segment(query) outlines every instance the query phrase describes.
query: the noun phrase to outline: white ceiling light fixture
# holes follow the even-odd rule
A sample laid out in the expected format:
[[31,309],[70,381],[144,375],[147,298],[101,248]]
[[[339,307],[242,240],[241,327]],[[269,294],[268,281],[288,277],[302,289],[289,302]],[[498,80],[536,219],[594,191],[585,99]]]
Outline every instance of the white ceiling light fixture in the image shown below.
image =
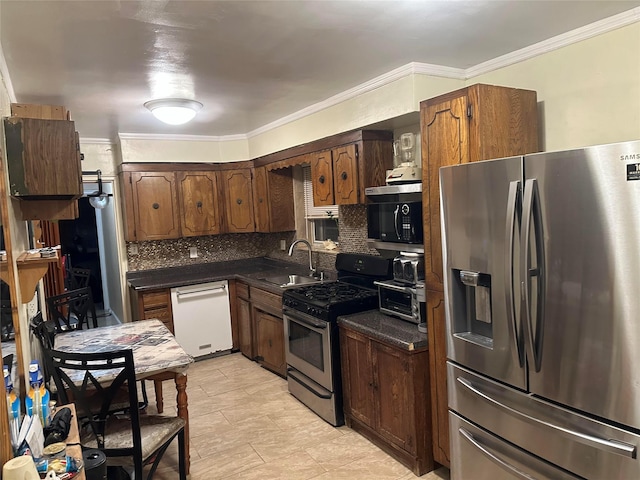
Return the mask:
[[194,118],[196,114],[203,106],[201,103],[194,100],[173,98],[159,99],[146,102],[144,106],[151,111],[154,116],[163,122],[172,125],[179,125],[187,123]]

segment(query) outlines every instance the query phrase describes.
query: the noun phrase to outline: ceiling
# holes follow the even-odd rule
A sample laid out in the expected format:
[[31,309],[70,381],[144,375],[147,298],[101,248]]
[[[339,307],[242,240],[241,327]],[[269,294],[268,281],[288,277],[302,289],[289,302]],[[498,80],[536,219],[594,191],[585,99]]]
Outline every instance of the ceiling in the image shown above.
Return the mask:
[[[404,65],[415,62],[465,69],[552,37],[639,6],[640,1],[556,1],[496,0],[452,1],[384,1],[266,1],[106,0],[64,1],[0,1],[0,40],[17,102],[65,105],[70,111],[82,138],[116,139],[117,133],[200,135],[215,136],[245,134]],[[166,97],[194,98],[205,105],[193,122],[180,126],[163,125],[142,106],[145,101]]]

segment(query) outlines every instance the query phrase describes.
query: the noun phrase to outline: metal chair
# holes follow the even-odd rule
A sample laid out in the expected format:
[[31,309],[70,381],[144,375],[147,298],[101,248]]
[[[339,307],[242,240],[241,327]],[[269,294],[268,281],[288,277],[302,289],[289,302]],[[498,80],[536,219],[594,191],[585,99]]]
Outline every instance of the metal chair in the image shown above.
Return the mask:
[[97,317],[96,310],[90,288],[87,287],[77,289],[65,292],[61,294],[49,297],[46,300],[50,317],[55,321],[57,332],[61,332],[78,329],[82,329],[85,323],[89,329],[90,327],[97,328]]
[[[179,479],[186,480],[185,452],[184,448],[185,432],[185,422],[183,418],[151,415],[140,415],[139,409],[129,409],[126,416],[112,414],[112,404],[118,393],[124,387],[128,392],[130,405],[136,405],[138,401],[133,354],[130,349],[114,351],[82,354],[50,350],[45,353],[52,368],[53,377],[61,402],[66,403],[72,398],[76,405],[84,412],[90,412],[82,423],[81,442],[84,447],[102,449],[107,457],[107,465],[133,468],[135,480],[141,480],[144,465],[152,465],[146,479],[152,479],[159,462],[170,443],[177,437],[179,442]],[[102,400],[98,405],[95,401],[96,397]],[[104,377],[108,371],[109,381]]]

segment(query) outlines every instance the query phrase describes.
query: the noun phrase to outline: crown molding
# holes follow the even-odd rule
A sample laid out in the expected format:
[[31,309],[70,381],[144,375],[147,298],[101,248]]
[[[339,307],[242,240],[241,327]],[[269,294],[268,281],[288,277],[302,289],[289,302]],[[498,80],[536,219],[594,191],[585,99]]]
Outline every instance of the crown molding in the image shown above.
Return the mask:
[[114,145],[116,142],[110,139],[106,138],[98,138],[84,137],[80,137],[80,144],[89,144],[110,145]]
[[468,79],[527,60],[532,58],[591,38],[640,21],[640,6],[633,9],[573,30],[490,60],[466,69],[465,74]]
[[329,98],[267,124],[249,132],[247,135],[250,138],[274,129],[336,105],[392,83],[408,76],[416,73],[449,78],[464,79],[464,70],[455,68],[416,62],[413,62],[397,68]]
[[179,141],[190,141],[213,142],[238,141],[247,140],[248,136],[245,134],[240,134],[221,136],[186,135],[174,134],[153,134],[131,133],[120,133],[119,131],[118,136],[120,140],[156,140]]

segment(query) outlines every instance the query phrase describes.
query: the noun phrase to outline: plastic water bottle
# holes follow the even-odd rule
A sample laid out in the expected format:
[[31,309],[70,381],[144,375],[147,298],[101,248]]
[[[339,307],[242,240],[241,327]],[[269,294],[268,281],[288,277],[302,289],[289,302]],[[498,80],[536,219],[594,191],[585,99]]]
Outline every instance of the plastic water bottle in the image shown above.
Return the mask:
[[11,443],[14,449],[18,447],[17,443],[21,420],[20,403],[20,398],[16,394],[13,387],[13,383],[8,368],[4,366],[3,373],[7,398],[7,402]]
[[25,402],[27,415],[34,416],[38,416],[43,427],[47,426],[49,422],[49,405],[50,395],[49,391],[45,388],[42,373],[37,360],[33,360],[29,366],[29,377],[30,387]]

